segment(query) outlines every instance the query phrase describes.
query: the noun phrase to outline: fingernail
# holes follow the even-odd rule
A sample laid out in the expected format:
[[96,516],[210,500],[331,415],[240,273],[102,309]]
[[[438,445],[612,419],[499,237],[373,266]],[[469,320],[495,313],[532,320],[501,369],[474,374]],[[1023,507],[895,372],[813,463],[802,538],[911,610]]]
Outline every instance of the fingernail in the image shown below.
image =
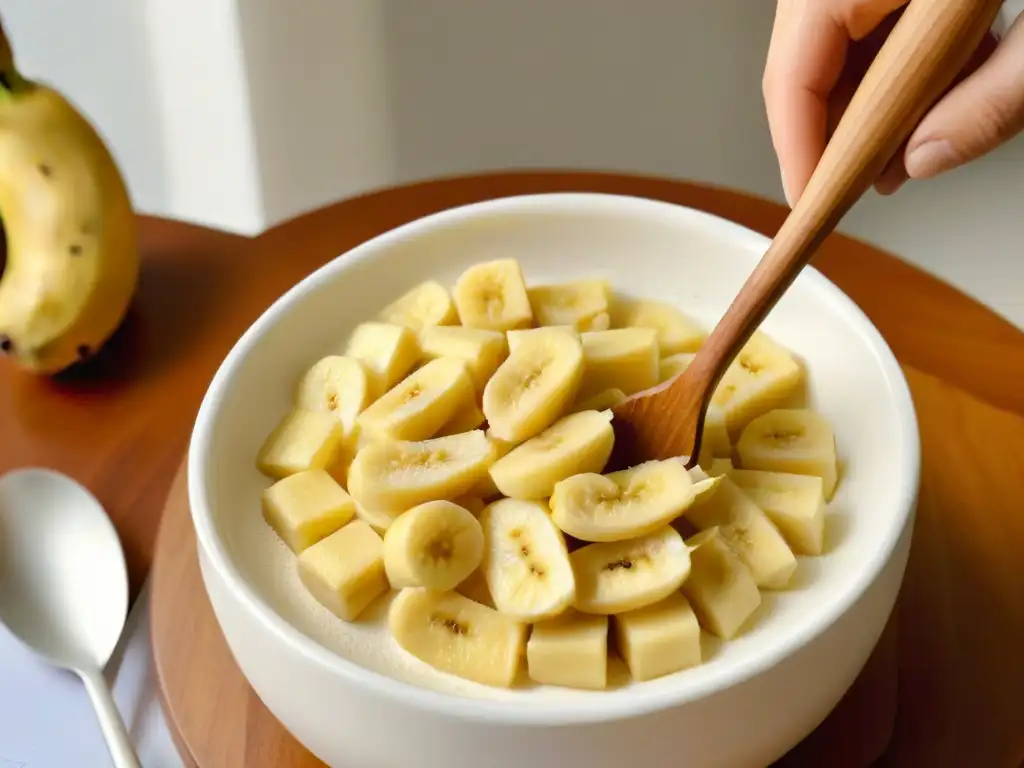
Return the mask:
[[793,203],[787,184],[786,176],[784,170],[780,171],[781,181],[785,198],[789,207],[792,209]]
[[954,166],[957,162],[957,155],[953,146],[948,140],[940,139],[927,141],[910,151],[905,160],[905,166],[908,173],[911,177],[921,179],[933,177]]

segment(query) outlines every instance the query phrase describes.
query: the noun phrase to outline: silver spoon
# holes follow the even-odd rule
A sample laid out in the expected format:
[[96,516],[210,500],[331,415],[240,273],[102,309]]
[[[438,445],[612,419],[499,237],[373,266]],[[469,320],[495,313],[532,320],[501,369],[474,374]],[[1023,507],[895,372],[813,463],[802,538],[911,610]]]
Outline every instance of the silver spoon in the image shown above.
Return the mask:
[[124,628],[128,604],[128,582],[123,550],[111,521],[95,497],[73,479],[52,470],[32,468],[14,471],[0,477],[0,619],[20,641],[56,666],[75,672],[82,679],[94,707],[115,768],[139,768],[139,764],[103,672]]

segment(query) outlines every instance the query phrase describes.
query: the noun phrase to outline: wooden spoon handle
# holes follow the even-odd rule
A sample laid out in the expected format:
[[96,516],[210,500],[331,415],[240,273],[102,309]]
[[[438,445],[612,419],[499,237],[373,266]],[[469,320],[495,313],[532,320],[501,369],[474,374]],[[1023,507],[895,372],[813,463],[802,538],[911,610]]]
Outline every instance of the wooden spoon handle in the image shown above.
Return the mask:
[[858,199],[869,188],[923,116],[964,67],[998,13],[1002,0],[911,0],[861,82],[804,191],[765,254],[691,364],[706,382],[708,395],[717,384],[721,375],[837,223]]

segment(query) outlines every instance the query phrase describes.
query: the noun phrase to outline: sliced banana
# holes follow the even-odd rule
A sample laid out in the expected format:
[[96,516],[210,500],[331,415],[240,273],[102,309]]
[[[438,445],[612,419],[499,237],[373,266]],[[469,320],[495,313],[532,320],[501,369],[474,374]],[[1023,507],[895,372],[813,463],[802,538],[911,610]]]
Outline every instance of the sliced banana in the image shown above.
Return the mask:
[[340,421],[330,413],[300,410],[293,410],[286,415],[265,440],[257,454],[257,467],[265,475],[275,480],[279,480],[292,474],[312,469],[324,469],[330,471],[343,456],[347,443],[344,428]]
[[432,326],[444,326],[456,324],[458,320],[457,312],[447,289],[437,281],[425,281],[413,287],[393,302],[385,307],[378,315],[381,322],[406,326],[416,331]]
[[482,499],[477,494],[466,494],[453,499],[454,502],[465,509],[475,516],[479,516],[480,512],[484,509],[486,505]]
[[466,493],[484,477],[495,458],[495,449],[482,430],[416,442],[385,440],[368,443],[357,452],[348,473],[348,490],[358,505],[366,509],[386,511],[404,511],[428,501],[455,498]]
[[664,526],[654,532],[641,537],[624,541],[589,544],[571,553],[570,558],[576,581],[576,595],[573,605],[578,611],[595,614],[617,614],[645,607],[663,600],[680,587],[690,572],[690,554],[680,534],[669,526]]
[[289,476],[275,483],[261,493],[261,506],[265,520],[284,542],[297,554],[334,532],[351,521],[355,513],[355,506],[351,498],[339,484],[323,469],[312,469]]
[[467,268],[456,281],[453,292],[453,296],[461,324],[466,327],[503,331],[519,328],[527,328],[533,325],[533,316],[521,269],[517,261],[513,259],[503,259],[478,264]]
[[570,325],[562,325],[560,326],[546,326],[535,328],[509,330],[506,335],[510,353],[514,351],[521,341],[528,338],[553,333],[559,333],[566,334],[579,341],[580,336],[579,332]]
[[481,392],[489,379],[508,355],[509,347],[506,335],[498,331],[456,326],[425,327],[419,333],[419,344],[424,358],[428,360],[444,357],[457,357],[465,360],[471,378],[477,391]]
[[736,446],[742,468],[815,475],[823,479],[825,499],[830,500],[834,494],[838,478],[838,471],[834,431],[824,416],[808,409],[775,409],[749,422]]
[[759,331],[754,334],[729,366],[713,393],[711,404],[722,409],[729,432],[736,434],[751,420],[779,406],[796,392],[804,383],[804,370],[793,356],[764,333]]
[[660,301],[623,299],[616,302],[613,307],[612,325],[616,328],[626,328],[637,327],[654,329],[657,333],[660,356],[666,357],[680,353],[691,353],[696,351],[706,338],[706,332],[699,324],[672,305]]
[[612,291],[606,280],[590,279],[561,284],[545,285],[528,288],[527,291],[535,321],[539,326],[571,326],[578,331],[603,330],[609,328],[609,299]]
[[383,556],[386,573],[392,588],[421,586],[441,591],[453,590],[480,565],[484,550],[484,539],[480,523],[470,512],[450,501],[441,500],[423,503],[401,514],[389,528],[384,536]]
[[546,499],[551,496],[556,483],[578,473],[600,473],[610,457],[614,442],[611,411],[584,411],[563,417],[539,434],[517,446],[490,467],[489,473],[500,493],[507,497],[522,499]]
[[299,382],[294,398],[294,405],[296,409],[332,413],[341,421],[347,435],[354,430],[356,416],[372,402],[372,382],[369,374],[363,364],[355,358],[333,355],[321,359],[311,366]]
[[[471,493],[485,501],[490,501],[501,495],[499,491],[495,485],[493,480],[488,472],[476,486],[472,489]],[[488,430],[487,438],[491,443],[494,449],[495,461],[505,455],[515,447],[515,443],[508,442],[497,438]]]
[[718,478],[719,484],[714,493],[702,504],[693,506],[688,510],[687,519],[700,530],[716,527],[721,537],[730,544],[750,570],[758,587],[769,589],[782,589],[787,586],[797,566],[797,561],[782,535],[760,507],[744,494],[726,474]]
[[495,607],[488,588],[482,569],[478,568],[474,572],[456,587],[456,591],[466,597],[474,601],[493,609]]
[[603,475],[593,473],[579,474],[558,482],[555,486],[550,500],[553,521],[562,531],[582,541],[601,542],[623,541],[655,531],[687,511],[694,499],[693,484],[684,466],[673,458],[665,461],[649,461],[630,469]]
[[677,353],[666,357],[662,357],[659,364],[659,377],[660,383],[666,382],[674,378],[678,375],[685,371],[696,356],[696,353]]
[[823,480],[819,476],[728,468],[727,475],[775,524],[795,554],[802,555],[819,555],[823,552],[826,505]]
[[480,524],[483,530],[485,544],[482,570],[492,599],[498,611],[524,621],[532,622],[557,616],[571,604],[575,596],[575,579],[562,533],[552,522],[546,505],[542,502],[502,499],[487,506],[480,514]]
[[658,678],[701,663],[700,627],[695,613],[686,598],[680,592],[674,592],[661,601],[640,609],[619,614],[615,618],[617,647],[634,680],[638,682]]
[[722,639],[727,640],[737,636],[749,618],[761,604],[762,598],[754,579],[749,570],[716,528],[710,528],[687,539],[686,545],[689,549],[692,564],[690,574],[682,585],[682,591],[692,606],[702,627]]
[[382,537],[395,521],[405,510],[391,510],[393,511],[369,509],[354,501],[355,509],[355,516],[359,519],[371,526],[370,527]]
[[519,443],[537,435],[563,415],[576,396],[584,371],[583,353],[579,340],[568,334],[554,332],[536,334],[522,340],[499,367],[483,390],[482,408],[493,436],[508,442]]
[[480,428],[486,420],[485,416],[475,400],[467,400],[437,431],[434,436],[443,436],[459,434]]
[[545,620],[534,625],[526,646],[528,672],[531,679],[540,684],[592,690],[603,690],[607,685],[608,647],[608,616],[580,614],[569,608],[565,613],[553,619]]
[[358,416],[357,423],[362,431],[399,440],[423,440],[432,437],[462,408],[474,402],[474,388],[463,360],[454,356],[432,360],[412,373],[378,399]]
[[628,396],[659,384],[659,353],[656,331],[648,328],[627,328],[611,330],[580,333],[586,372],[579,396],[583,398],[607,389],[619,389]]
[[301,582],[319,603],[345,621],[354,621],[378,597],[387,592],[389,586],[384,572],[381,537],[361,520],[354,520],[301,552],[296,559]]
[[372,383],[372,399],[377,397],[395,385],[409,373],[419,361],[420,351],[415,333],[407,326],[375,322],[365,322],[357,326],[353,331],[344,352],[344,356],[355,358],[361,361],[369,372]]
[[621,390],[614,388],[610,388],[599,392],[586,398],[579,400],[571,407],[571,411],[576,412],[592,410],[599,411],[609,410],[613,408],[626,400],[627,396]]
[[392,602],[388,614],[388,627],[400,647],[413,656],[438,670],[481,684],[509,688],[515,680],[525,649],[527,626],[510,617],[454,592],[439,592],[420,587],[404,588]]

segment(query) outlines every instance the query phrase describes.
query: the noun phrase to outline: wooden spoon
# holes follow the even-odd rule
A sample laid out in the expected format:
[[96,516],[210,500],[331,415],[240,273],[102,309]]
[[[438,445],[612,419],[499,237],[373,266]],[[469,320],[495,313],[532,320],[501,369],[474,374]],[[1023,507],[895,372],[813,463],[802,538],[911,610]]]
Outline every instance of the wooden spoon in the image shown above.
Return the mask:
[[646,460],[688,456],[687,468],[696,466],[706,411],[714,391],[726,369],[842,217],[872,184],[929,108],[952,83],[995,20],[1002,0],[911,0],[855,92],[807,186],[754,271],[685,371],[669,382],[637,394],[613,408],[616,439],[616,463],[628,466]]

